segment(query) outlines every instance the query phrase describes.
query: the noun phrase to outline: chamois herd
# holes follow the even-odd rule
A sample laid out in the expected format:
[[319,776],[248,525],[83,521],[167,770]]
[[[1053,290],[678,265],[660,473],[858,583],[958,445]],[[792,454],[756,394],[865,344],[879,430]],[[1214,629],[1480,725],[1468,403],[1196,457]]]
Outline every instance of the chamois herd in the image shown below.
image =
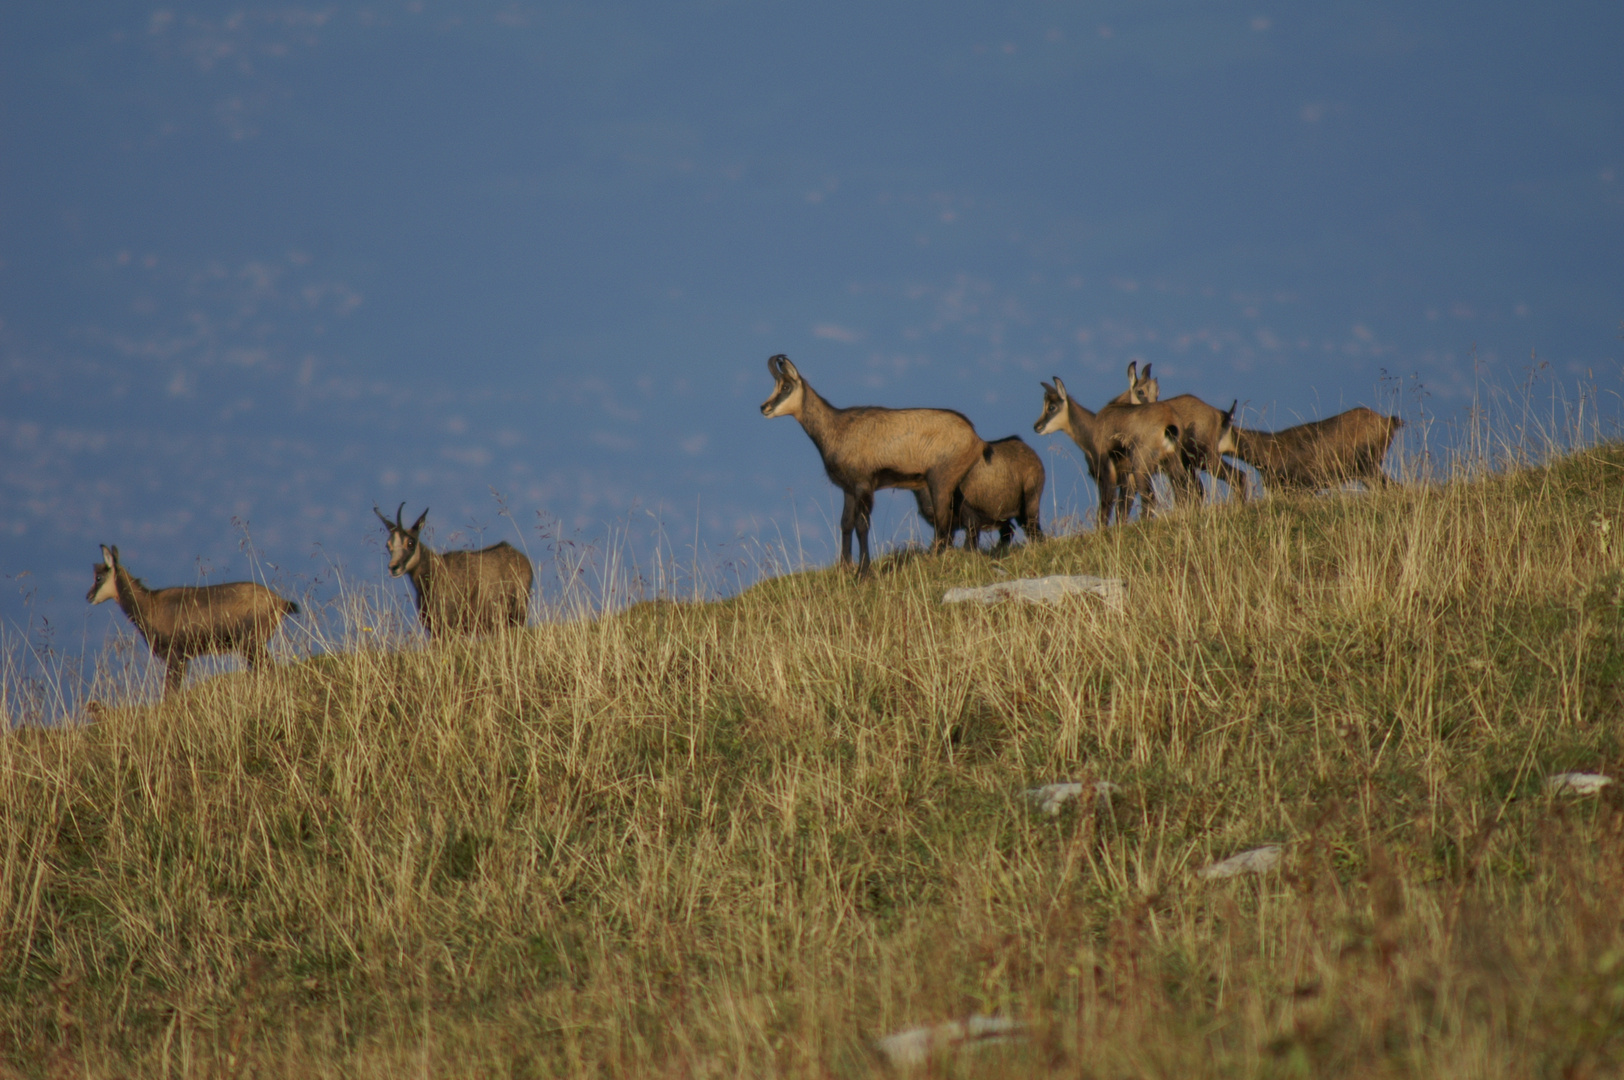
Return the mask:
[[[1059,376],[1043,384],[1043,409],[1033,428],[1038,435],[1066,434],[1080,447],[1099,492],[1100,523],[1126,522],[1136,496],[1146,512],[1157,499],[1152,478],[1163,472],[1176,500],[1203,500],[1202,472],[1247,499],[1247,477],[1225,455],[1251,464],[1265,486],[1309,491],[1354,480],[1386,486],[1383,460],[1401,421],[1363,407],[1273,433],[1243,430],[1234,424],[1235,402],[1224,412],[1186,393],[1163,401],[1148,363],[1141,374],[1136,362],[1127,368],[1128,388],[1095,412],[1073,400]],[[930,408],[834,407],[813,390],[786,355],[777,354],[766,362],[776,385],[759,411],[767,418],[793,416],[813,441],[829,478],[844,492],[839,563],[850,564],[853,534],[857,539],[859,575],[870,569],[869,532],[875,491],[886,488],[909,489],[934,533],[932,551],[942,550],[963,529],[966,549],[978,546],[981,532],[996,527],[1000,546],[1011,545],[1017,523],[1031,542],[1044,539],[1039,510],[1046,474],[1040,457],[1017,435],[989,442],[957,411]],[[121,564],[117,546],[104,546],[87,599],[92,605],[115,599],[165,667],[165,696],[181,688],[189,660],[204,654],[239,652],[252,669],[266,661],[268,640],[298,605],[253,582],[150,590]],[[410,578],[419,619],[430,637],[486,632],[525,625],[534,570],[527,557],[505,542],[478,550],[434,552],[419,540],[428,510],[406,527],[400,504],[392,520],[373,507],[386,529],[389,573]]]

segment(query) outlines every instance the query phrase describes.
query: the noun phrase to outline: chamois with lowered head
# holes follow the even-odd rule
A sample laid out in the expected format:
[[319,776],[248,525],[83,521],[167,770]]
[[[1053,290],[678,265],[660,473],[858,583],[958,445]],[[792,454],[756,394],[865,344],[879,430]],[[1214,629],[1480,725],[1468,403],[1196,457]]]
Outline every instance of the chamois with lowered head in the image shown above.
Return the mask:
[[375,513],[388,529],[387,549],[391,576],[409,575],[420,620],[431,639],[453,634],[493,632],[504,627],[525,626],[533,577],[531,561],[505,541],[479,550],[435,552],[420,540],[428,509],[409,528],[402,523],[403,502],[392,522],[374,506]]
[[1310,422],[1272,433],[1235,428],[1233,455],[1255,467],[1264,486],[1312,491],[1354,480],[1383,487],[1391,482],[1381,466],[1402,419],[1380,414],[1366,407],[1357,407],[1324,420]]
[[1156,471],[1165,470],[1174,478],[1174,487],[1194,483],[1180,456],[1180,428],[1178,415],[1158,403],[1136,404],[1109,404],[1095,414],[1071,398],[1058,375],[1052,385],[1044,382],[1044,408],[1033,428],[1037,434],[1066,433],[1082,449],[1099,490],[1101,524],[1110,525],[1113,513],[1125,523],[1135,493],[1147,500],[1155,498],[1150,479]]
[[[1018,435],[990,442],[990,459],[977,461],[961,483],[955,526],[965,530],[965,550],[978,548],[981,531],[996,527],[1000,533],[999,547],[1008,547],[1013,541],[1015,524],[1019,524],[1031,542],[1044,539],[1040,521],[1040,501],[1046,478],[1042,459]],[[914,492],[920,515],[928,522],[934,523],[934,509],[928,489],[916,488]]]
[[805,381],[785,355],[777,353],[766,361],[776,389],[760,408],[764,417],[794,416],[820,451],[827,476],[844,492],[840,564],[849,564],[852,535],[856,532],[860,554],[858,573],[865,573],[870,565],[868,538],[874,493],[883,487],[926,488],[932,501],[935,551],[949,545],[954,529],[954,493],[976,461],[988,458],[991,449],[964,415],[945,409],[864,407],[836,408],[820,397]]
[[181,689],[189,660],[202,654],[240,653],[251,669],[258,668],[269,659],[266,646],[285,616],[298,613],[298,605],[254,582],[237,582],[195,587],[180,586],[151,590],[120,563],[117,546],[101,546],[103,561],[94,567],[94,582],[86,597],[92,605],[115,599],[154,653],[165,665],[164,697]]

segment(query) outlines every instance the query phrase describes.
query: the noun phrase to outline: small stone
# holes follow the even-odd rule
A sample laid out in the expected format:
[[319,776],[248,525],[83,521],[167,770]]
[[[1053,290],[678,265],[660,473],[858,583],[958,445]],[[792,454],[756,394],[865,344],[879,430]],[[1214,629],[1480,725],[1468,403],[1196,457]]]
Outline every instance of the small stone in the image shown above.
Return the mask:
[[1120,579],[1109,579],[1086,575],[1055,575],[1041,578],[1021,578],[981,587],[948,589],[944,595],[943,603],[969,602],[991,604],[1013,599],[1036,604],[1058,604],[1067,598],[1083,595],[1097,596],[1114,610],[1121,610],[1126,604],[1127,583]]
[[1597,793],[1603,788],[1613,783],[1611,778],[1603,774],[1576,772],[1564,772],[1549,777],[1546,781],[1546,791],[1555,794],[1575,794],[1584,795]]
[[1007,1017],[972,1015],[963,1021],[952,1020],[934,1025],[911,1028],[879,1039],[876,1045],[892,1065],[898,1067],[919,1067],[948,1054],[991,1044],[1008,1042],[1024,1038],[1025,1024]]
[[1282,860],[1283,848],[1279,845],[1269,845],[1240,853],[1197,870],[1197,876],[1204,879],[1217,879],[1228,878],[1244,874],[1262,874],[1276,868]]

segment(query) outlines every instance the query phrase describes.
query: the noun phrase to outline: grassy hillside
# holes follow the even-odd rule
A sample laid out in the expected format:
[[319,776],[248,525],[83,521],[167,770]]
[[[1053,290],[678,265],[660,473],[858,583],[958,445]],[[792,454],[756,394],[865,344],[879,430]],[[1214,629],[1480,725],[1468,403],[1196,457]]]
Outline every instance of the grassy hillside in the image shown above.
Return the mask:
[[[267,675],[202,680],[165,708],[115,703],[92,726],[0,736],[0,1070],[26,1076],[865,1076],[885,1069],[873,1040],[903,1027],[980,1013],[1024,1020],[1028,1039],[937,1063],[952,1076],[1587,1076],[1624,1069],[1624,797],[1548,794],[1545,778],[1570,769],[1624,775],[1624,448],[1608,445],[1531,470],[1439,487],[1209,509],[1017,551],[1008,558],[893,556],[867,584],[831,570],[770,580],[724,603],[646,605],[612,618],[544,625],[496,640],[393,651],[360,640]],[[1128,615],[1083,599],[1063,608],[942,606],[945,586],[999,580],[1002,574],[1095,573],[1129,581]],[[1123,797],[1043,815],[1020,792],[1051,780],[1113,781]],[[1205,864],[1268,842],[1285,846],[1276,872],[1212,882],[1194,875]]]

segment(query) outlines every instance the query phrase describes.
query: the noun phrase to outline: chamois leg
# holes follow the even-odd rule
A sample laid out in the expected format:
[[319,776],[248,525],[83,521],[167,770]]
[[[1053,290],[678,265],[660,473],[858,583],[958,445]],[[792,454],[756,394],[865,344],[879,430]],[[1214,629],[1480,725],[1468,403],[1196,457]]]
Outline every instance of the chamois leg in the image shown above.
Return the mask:
[[935,534],[931,551],[938,553],[950,547],[962,496],[958,488],[968,470],[967,464],[963,469],[951,470],[955,475],[950,475],[947,469],[934,469],[926,473],[926,483],[930,492],[935,513],[933,522]]
[[870,566],[869,535],[873,498],[872,492],[865,491],[859,494],[856,500],[855,527],[860,555],[857,572],[859,576],[865,576],[869,571]]
[[163,696],[167,700],[171,695],[179,693],[183,685],[188,664],[188,658],[181,655],[170,654],[164,658],[166,669]]
[[1044,541],[1044,535],[1040,521],[1040,512],[1041,492],[1027,492],[1023,501],[1023,514],[1018,517],[1018,521],[1027,538],[1027,543]]
[[844,495],[841,522],[842,535],[838,563],[842,565],[849,565],[852,561],[851,554],[852,540],[857,518],[857,496],[848,490]]

